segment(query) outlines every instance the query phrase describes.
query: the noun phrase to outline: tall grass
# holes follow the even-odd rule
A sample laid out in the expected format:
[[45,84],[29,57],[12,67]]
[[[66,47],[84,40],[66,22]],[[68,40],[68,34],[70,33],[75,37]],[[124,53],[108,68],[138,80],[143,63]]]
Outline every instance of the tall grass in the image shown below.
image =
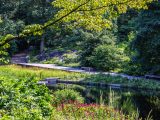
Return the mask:
[[78,80],[86,77],[88,75],[80,73],[67,72],[58,70],[44,69],[33,67],[24,67],[13,65],[7,65],[5,66],[0,66],[0,75],[4,75],[12,77],[17,77],[15,78],[21,77],[25,77],[29,76],[30,77],[32,76],[40,80],[50,77],[56,77],[66,80]]
[[[111,105],[114,105],[114,100],[116,100],[116,99],[112,90],[110,90],[111,94],[110,92],[111,97],[108,99],[111,99],[109,105],[105,105],[103,99],[103,92],[101,92],[100,99],[100,103],[98,104],[92,104],[94,103],[88,104],[82,103],[77,101],[73,101],[63,102],[57,107],[57,110],[58,114],[53,113],[55,114],[52,117],[53,120],[58,120],[56,119],[65,120],[142,120],[139,117],[138,111],[137,113],[127,114],[129,115],[124,114],[121,110],[117,109],[116,110],[114,106]],[[68,98],[70,96],[67,96],[67,100]],[[62,89],[62,93],[64,92]],[[71,94],[70,97],[72,98]],[[59,92],[61,92],[60,90]]]

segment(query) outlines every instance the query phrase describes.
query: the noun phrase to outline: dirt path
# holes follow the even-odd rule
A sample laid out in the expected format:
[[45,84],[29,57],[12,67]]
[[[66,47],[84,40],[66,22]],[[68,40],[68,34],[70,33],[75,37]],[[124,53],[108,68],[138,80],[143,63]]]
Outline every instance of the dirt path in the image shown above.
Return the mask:
[[11,61],[11,63],[15,64],[22,63],[27,63],[28,62],[27,57],[27,53],[23,52],[24,53],[19,53],[12,56]]

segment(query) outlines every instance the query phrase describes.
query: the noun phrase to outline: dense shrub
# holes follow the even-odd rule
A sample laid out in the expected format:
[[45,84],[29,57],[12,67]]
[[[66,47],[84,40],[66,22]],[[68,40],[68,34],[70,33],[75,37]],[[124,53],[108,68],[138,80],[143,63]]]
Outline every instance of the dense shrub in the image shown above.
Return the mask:
[[160,3],[158,2],[152,2],[148,7],[150,8],[146,10],[141,11],[135,22],[137,26],[136,27],[136,33],[134,41],[133,39],[132,47],[135,52],[133,61],[140,66],[138,66],[142,71],[143,72],[151,74],[160,74],[160,33],[160,11]]
[[96,69],[106,70],[104,71],[114,70],[116,68],[120,67],[121,61],[122,63],[122,59],[123,55],[122,57],[123,52],[118,49],[117,47],[110,45],[101,45],[96,48],[95,49],[91,58],[91,61],[94,67],[98,68]]
[[84,98],[80,95],[80,93],[70,89],[66,89],[62,90],[59,90],[53,93],[53,104],[56,105],[57,105],[71,101],[74,101],[82,103],[84,102]]
[[77,67],[79,66],[79,64],[77,52],[74,52],[70,51],[66,53],[58,56],[59,55],[52,57],[54,58],[50,58],[43,61],[40,63],[49,64],[54,64],[62,66]]
[[78,62],[78,58],[76,57],[78,57],[75,52],[71,53],[65,54],[63,56],[63,62],[66,64],[73,63],[77,63]]
[[91,58],[93,54],[93,53],[98,46],[105,45],[114,45],[116,40],[116,39],[112,32],[107,30],[102,31],[104,32],[96,33],[84,32],[82,33],[82,37],[83,41],[81,45],[80,60],[82,66],[88,66],[86,67],[90,66],[92,67],[94,66],[92,61]]
[[53,57],[53,58],[42,61],[41,63],[46,64],[62,64],[62,60],[61,62],[59,57]]
[[8,77],[4,75],[4,77],[0,77],[0,95],[1,93],[0,102],[0,113],[1,119],[8,120],[12,119],[19,120],[25,119],[30,120],[36,119],[39,120],[48,119],[50,116],[52,112],[51,100],[51,96],[49,93],[48,89],[44,86],[38,86],[37,84],[37,80],[34,78],[27,76],[29,77],[24,77],[17,79],[9,77]]
[[84,86],[72,84],[65,84],[61,83],[63,84],[59,84],[54,87],[57,91],[57,88],[59,90],[68,89],[72,89],[73,90],[81,93],[85,91],[86,89],[86,87]]
[[[10,46],[11,45],[7,44],[3,46],[0,46],[0,65],[7,64],[9,63],[9,55],[7,51],[7,50]],[[1,39],[1,35],[0,37]]]

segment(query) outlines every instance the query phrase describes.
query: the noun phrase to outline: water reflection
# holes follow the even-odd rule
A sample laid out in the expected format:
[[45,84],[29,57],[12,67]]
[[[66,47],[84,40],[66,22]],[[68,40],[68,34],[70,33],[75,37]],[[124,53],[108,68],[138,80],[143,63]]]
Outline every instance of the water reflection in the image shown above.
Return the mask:
[[160,120],[160,91],[147,91],[141,90],[123,89],[117,89],[103,88],[91,87],[74,85],[70,85],[60,84],[61,85],[57,85],[55,89],[61,89],[68,88],[73,89],[80,92],[84,97],[86,103],[101,103],[106,104],[112,106],[117,109],[121,109],[124,113],[128,114],[137,113],[138,110],[139,114],[142,118],[146,118],[150,112],[152,117],[155,120]]

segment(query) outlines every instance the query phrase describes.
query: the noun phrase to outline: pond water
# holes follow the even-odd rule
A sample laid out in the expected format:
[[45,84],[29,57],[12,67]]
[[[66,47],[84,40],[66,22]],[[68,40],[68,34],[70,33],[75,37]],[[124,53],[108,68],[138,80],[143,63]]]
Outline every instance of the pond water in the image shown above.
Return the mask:
[[70,88],[75,90],[81,93],[81,94],[85,99],[85,103],[101,103],[105,104],[110,105],[118,109],[120,109],[127,114],[134,112],[139,112],[139,116],[143,118],[146,118],[150,112],[151,117],[152,115],[153,120],[160,120],[160,91],[146,91],[142,90],[124,89],[116,89],[106,88],[90,87],[86,86],[70,85],[60,84],[62,85],[58,85],[58,88],[64,89],[65,88]]

